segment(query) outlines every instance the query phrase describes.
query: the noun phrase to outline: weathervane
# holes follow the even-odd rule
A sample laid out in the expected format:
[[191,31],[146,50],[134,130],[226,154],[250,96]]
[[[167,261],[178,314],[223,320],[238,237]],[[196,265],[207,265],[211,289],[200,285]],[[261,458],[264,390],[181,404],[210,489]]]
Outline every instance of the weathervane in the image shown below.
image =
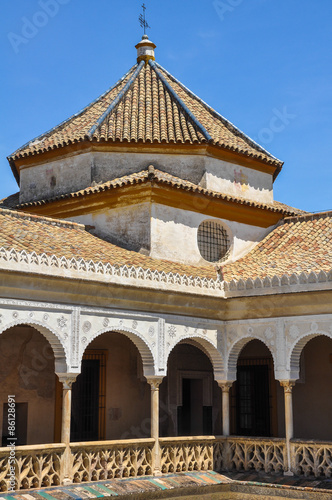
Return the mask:
[[149,28],[151,28],[148,23],[147,23],[145,14],[146,8],[146,7],[144,2],[142,6],[143,10],[143,14],[140,14],[139,19],[140,24],[141,26],[144,30],[144,35],[146,35],[146,30]]

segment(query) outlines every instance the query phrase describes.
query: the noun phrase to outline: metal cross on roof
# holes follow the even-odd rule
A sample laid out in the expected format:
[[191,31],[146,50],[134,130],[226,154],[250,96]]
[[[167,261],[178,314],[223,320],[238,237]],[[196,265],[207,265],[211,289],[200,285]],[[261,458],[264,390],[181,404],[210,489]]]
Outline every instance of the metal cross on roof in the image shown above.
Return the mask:
[[143,10],[143,14],[140,14],[139,19],[140,24],[141,26],[144,30],[144,35],[146,35],[146,30],[149,28],[151,28],[148,23],[147,23],[145,14],[146,8],[146,7],[144,2],[142,6]]

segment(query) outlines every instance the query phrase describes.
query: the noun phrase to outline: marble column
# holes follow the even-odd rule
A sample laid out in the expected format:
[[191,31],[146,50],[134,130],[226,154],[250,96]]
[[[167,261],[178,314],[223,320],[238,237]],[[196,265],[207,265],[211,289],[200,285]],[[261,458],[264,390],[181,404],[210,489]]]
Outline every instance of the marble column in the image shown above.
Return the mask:
[[223,436],[229,436],[230,434],[230,403],[229,392],[231,387],[233,383],[232,382],[224,381],[219,381],[218,384],[222,391],[222,412],[223,432]]
[[285,429],[286,437],[287,459],[287,464],[284,474],[287,475],[294,475],[292,471],[291,449],[290,442],[294,435],[293,413],[292,390],[296,382],[292,380],[283,380],[279,382],[284,389],[285,413]]
[[147,378],[147,382],[151,385],[151,436],[155,441],[153,452],[153,475],[161,475],[161,457],[159,441],[159,387],[163,379],[162,377],[153,377]]
[[63,384],[62,409],[61,442],[66,445],[64,456],[64,473],[63,484],[67,485],[72,483],[71,472],[71,463],[70,440],[71,416],[71,407],[72,385],[76,381],[77,374],[58,374],[59,381]]

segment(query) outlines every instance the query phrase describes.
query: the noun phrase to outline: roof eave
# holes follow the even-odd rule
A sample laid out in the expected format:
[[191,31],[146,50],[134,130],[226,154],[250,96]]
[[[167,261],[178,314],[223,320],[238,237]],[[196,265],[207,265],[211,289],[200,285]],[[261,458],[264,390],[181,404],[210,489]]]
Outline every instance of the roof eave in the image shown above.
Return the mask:
[[8,157],[7,158],[7,159],[9,163],[11,169],[15,179],[18,185],[19,187],[20,185],[20,179],[19,172],[16,166],[15,162],[12,158]]
[[[157,141],[150,142],[138,141],[126,141],[126,142],[110,140],[97,140],[94,138],[86,136],[65,143],[53,145],[52,148],[41,149],[27,153],[20,153],[7,157],[7,158],[17,181],[19,184],[19,169],[17,168],[16,161],[25,158],[29,158],[46,154],[52,151],[61,150],[74,145],[83,144],[95,145],[103,143],[106,144],[122,146],[128,146],[128,144],[133,144],[137,145],[142,144],[156,144]],[[190,145],[194,146],[199,145],[209,145],[225,151],[231,151],[239,156],[253,160],[256,160],[264,164],[275,167],[275,171],[273,174],[273,181],[278,176],[284,164],[284,163],[277,159],[260,157],[257,155],[249,154],[244,151],[241,151],[236,148],[231,148],[221,144],[217,144],[212,141],[203,141],[200,143]],[[167,143],[167,145],[181,146],[187,144],[174,142],[175,143]],[[162,143],[157,143],[162,147]]]

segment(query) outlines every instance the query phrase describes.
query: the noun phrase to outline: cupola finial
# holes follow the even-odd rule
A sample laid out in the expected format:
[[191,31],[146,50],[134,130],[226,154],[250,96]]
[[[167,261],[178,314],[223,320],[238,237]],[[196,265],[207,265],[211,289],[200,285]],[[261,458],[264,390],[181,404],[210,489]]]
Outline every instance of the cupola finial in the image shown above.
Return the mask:
[[144,37],[146,34],[146,30],[151,28],[146,20],[146,16],[145,11],[146,13],[146,7],[144,2],[142,5],[143,13],[140,14],[139,19],[140,24],[144,31]]
[[140,24],[144,31],[142,39],[136,46],[137,52],[137,61],[139,64],[142,60],[147,63],[149,59],[155,60],[154,50],[156,46],[153,42],[149,40],[148,36],[145,31],[150,27],[146,20],[146,14],[145,16],[146,7],[144,2],[142,6],[144,12],[139,16],[139,20]]

